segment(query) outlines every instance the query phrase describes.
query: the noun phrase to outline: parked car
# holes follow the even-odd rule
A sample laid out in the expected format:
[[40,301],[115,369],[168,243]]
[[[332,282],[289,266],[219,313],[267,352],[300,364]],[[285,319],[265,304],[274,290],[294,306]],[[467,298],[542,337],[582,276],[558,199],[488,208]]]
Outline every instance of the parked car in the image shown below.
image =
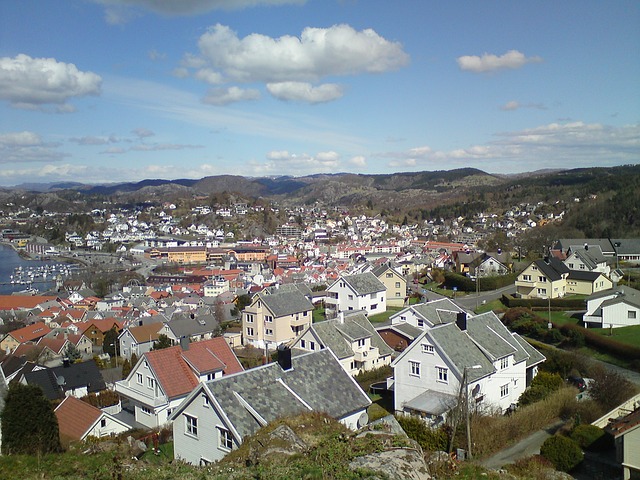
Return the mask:
[[581,392],[585,391],[587,387],[587,385],[585,381],[582,377],[574,376],[569,376],[567,380],[567,382],[575,387]]

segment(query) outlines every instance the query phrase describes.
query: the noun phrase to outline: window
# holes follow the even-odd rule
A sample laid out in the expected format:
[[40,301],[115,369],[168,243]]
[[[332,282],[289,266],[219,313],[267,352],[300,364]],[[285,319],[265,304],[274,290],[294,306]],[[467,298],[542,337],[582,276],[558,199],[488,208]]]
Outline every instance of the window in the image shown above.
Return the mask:
[[391,278],[393,277],[393,273],[389,272],[386,273],[386,278]]
[[628,313],[628,319],[635,319],[636,317],[636,311],[632,310],[629,310]]
[[219,447],[223,449],[231,450],[233,445],[233,441],[231,433],[229,430],[219,427],[218,426],[219,436]]
[[402,292],[396,292],[395,295],[396,297],[400,297],[402,296],[401,293]]
[[137,373],[136,375],[137,383],[141,385],[143,384],[143,375],[141,373]]
[[210,404],[210,400],[208,396],[205,394],[202,395],[203,403],[203,407],[208,408],[209,408]]
[[147,377],[147,388],[153,389],[154,387],[154,379],[151,377]]
[[353,295],[349,294],[348,297],[349,300],[353,300],[354,296],[353,298]]
[[360,347],[364,347],[366,342],[366,340],[364,339],[361,339],[357,340],[357,346]]
[[303,349],[306,348],[306,342],[303,338],[300,343],[302,349],[303,347]]
[[104,419],[101,419],[100,426],[101,428],[105,428],[106,426],[106,419],[102,418]]
[[273,322],[273,317],[268,315],[266,316],[265,317],[265,322],[269,322],[269,323]]
[[401,285],[400,282],[396,282],[395,284],[395,288],[400,288]]
[[544,276],[539,276],[538,279],[539,282],[544,283],[547,281],[546,277]]
[[547,292],[546,288],[538,288],[537,291],[538,295],[546,295],[547,293]]
[[198,431],[197,418],[186,414],[184,414],[185,422],[185,433],[189,435],[197,437],[198,435]]
[[309,311],[308,313],[308,311],[304,311],[303,314],[304,317],[308,316]]
[[310,341],[310,350],[315,351],[315,343],[314,341]]
[[254,329],[251,327],[247,327],[247,336],[253,336],[254,334]]
[[569,263],[568,265],[570,270],[571,268],[572,270],[574,269],[574,265],[573,263]]
[[148,408],[144,406],[141,406],[140,408],[143,414],[151,415],[151,409]]
[[419,328],[423,328],[424,326],[424,320],[420,319],[418,319],[417,322],[417,327]]
[[410,371],[410,375],[420,377],[420,362],[409,361]]
[[208,381],[212,380],[216,378],[216,374],[214,373],[208,373],[207,376],[207,381]]
[[523,281],[531,281],[531,275],[523,275]]
[[372,310],[376,310],[377,308],[377,304],[372,304],[370,308]]
[[254,315],[252,314],[246,314],[246,322],[249,323],[253,323],[254,321]]
[[506,385],[502,385],[500,388],[501,397],[506,397],[509,393],[509,384],[504,384]]
[[424,353],[428,353],[433,354],[434,352],[434,346],[432,345],[426,344],[422,344],[422,352]]
[[509,358],[507,357],[501,359],[500,368],[500,369],[504,369],[508,367],[509,365]]
[[441,382],[448,383],[448,369],[443,367],[436,367],[437,373],[437,380]]
[[265,332],[266,335],[273,335],[273,329],[266,329]]

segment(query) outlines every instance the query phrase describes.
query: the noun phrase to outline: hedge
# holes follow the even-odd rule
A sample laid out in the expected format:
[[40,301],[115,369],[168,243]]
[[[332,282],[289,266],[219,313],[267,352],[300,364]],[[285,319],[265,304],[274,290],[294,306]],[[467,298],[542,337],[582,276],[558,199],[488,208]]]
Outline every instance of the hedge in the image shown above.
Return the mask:
[[627,360],[640,359],[640,348],[620,342],[611,338],[577,325],[571,324],[565,324],[560,329],[565,336],[569,336],[570,333],[583,335],[585,344],[601,352],[606,352]]
[[584,455],[579,445],[569,438],[560,435],[556,435],[545,440],[540,449],[540,453],[543,457],[552,462],[555,468],[561,471],[568,472],[577,466],[583,460]]
[[[451,272],[445,272],[445,281],[443,285],[448,289],[452,289],[455,287],[460,291],[471,292],[475,292],[478,288],[474,279],[466,276]],[[517,278],[517,274],[511,274],[507,275],[499,275],[483,277],[479,277],[479,291],[489,291],[513,284]]]
[[[528,307],[526,308],[545,310],[549,308],[549,300],[536,298],[530,299],[517,298],[503,293],[501,302],[509,308],[522,307]],[[586,308],[586,300],[579,298],[573,298],[569,299],[565,298],[558,298],[554,299],[551,299],[551,310],[582,310]]]

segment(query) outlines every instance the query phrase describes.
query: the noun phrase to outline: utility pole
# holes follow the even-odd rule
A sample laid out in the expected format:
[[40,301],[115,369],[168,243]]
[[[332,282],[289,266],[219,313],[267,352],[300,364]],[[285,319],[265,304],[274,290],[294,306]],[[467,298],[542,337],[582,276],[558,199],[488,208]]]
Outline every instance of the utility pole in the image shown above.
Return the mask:
[[467,453],[468,459],[472,459],[472,455],[471,444],[472,446],[471,438],[470,415],[469,403],[468,380],[468,376],[467,369],[477,369],[481,368],[481,365],[475,365],[473,366],[464,368],[463,378],[465,382],[464,390],[465,392],[466,428],[467,442]]

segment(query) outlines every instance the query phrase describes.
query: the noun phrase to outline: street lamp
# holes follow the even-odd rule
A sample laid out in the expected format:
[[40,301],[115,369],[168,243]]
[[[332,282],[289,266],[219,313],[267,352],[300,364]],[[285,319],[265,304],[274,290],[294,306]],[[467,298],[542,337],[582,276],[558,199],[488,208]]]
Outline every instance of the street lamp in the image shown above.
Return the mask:
[[465,396],[466,422],[467,446],[467,454],[469,459],[473,458],[472,457],[471,448],[471,442],[470,419],[469,400],[468,383],[468,375],[467,371],[470,369],[479,369],[483,367],[479,365],[468,366],[464,366],[463,377]]

